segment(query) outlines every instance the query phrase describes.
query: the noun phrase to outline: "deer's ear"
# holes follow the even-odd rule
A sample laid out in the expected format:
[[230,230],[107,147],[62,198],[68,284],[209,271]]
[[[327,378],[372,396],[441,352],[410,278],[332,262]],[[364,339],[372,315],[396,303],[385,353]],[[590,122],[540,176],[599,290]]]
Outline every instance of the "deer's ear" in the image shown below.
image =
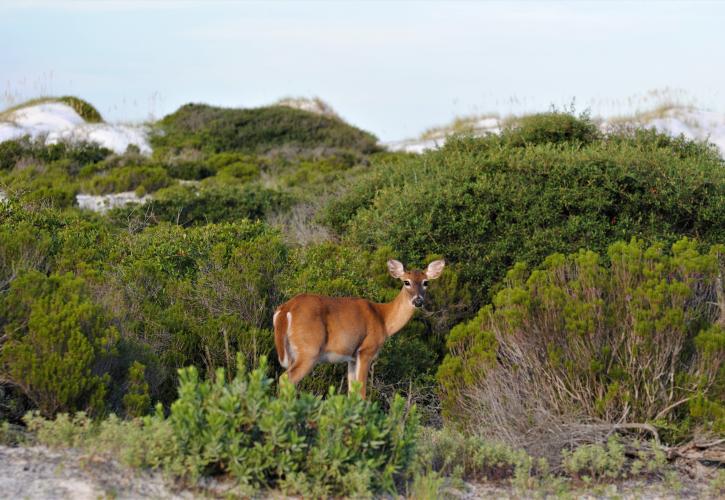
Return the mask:
[[387,261],[388,270],[391,276],[397,279],[401,278],[404,273],[404,267],[402,263],[396,260],[391,259]]
[[427,268],[425,273],[428,279],[435,279],[439,277],[442,272],[445,265],[445,260],[437,260],[430,263]]

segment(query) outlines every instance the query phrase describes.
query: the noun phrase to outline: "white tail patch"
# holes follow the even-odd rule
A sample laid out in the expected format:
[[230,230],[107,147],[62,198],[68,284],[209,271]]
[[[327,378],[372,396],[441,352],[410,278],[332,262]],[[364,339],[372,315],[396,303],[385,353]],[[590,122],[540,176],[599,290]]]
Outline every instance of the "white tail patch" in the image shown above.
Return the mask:
[[273,325],[276,329],[276,321],[278,316],[280,312],[278,309],[274,314],[273,317]]
[[[292,316],[291,312],[287,312],[287,327],[286,338],[284,344],[284,356],[280,363],[283,368],[288,368],[290,364],[290,358],[294,359],[294,350],[291,343],[292,320]],[[279,312],[279,311],[275,314],[275,318]],[[291,353],[288,351],[292,351]]]

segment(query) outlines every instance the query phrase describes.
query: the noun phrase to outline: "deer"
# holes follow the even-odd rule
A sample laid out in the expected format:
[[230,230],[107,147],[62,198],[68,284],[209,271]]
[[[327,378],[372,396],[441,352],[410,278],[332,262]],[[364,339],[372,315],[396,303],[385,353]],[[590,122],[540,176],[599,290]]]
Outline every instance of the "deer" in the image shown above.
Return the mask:
[[353,382],[358,381],[362,398],[366,399],[366,387],[370,368],[387,338],[399,332],[409,321],[417,309],[421,308],[425,302],[429,281],[439,278],[445,265],[445,260],[431,261],[425,270],[405,270],[402,263],[396,260],[388,260],[387,265],[390,276],[402,281],[402,287],[395,299],[387,303],[377,303],[358,297],[331,297],[307,293],[298,295],[278,307],[273,314],[275,346],[279,361],[291,382],[296,385],[319,363],[348,363],[348,392],[352,391]]

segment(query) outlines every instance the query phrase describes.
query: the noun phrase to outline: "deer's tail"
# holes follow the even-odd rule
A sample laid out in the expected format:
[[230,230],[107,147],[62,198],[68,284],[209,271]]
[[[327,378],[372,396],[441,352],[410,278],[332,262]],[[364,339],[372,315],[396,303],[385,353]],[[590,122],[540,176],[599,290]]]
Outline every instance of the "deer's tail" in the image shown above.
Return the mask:
[[286,311],[284,310],[284,306],[280,306],[275,312],[273,317],[274,335],[275,345],[280,365],[287,369],[291,361],[287,351],[287,347],[288,317]]

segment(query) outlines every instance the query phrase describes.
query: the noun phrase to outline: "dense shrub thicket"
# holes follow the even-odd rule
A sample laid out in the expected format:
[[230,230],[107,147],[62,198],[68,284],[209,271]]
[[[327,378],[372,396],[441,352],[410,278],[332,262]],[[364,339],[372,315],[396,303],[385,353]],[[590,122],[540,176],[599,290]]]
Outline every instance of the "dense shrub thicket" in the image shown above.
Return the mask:
[[249,153],[264,153],[276,148],[297,148],[309,150],[331,148],[367,153],[379,150],[376,138],[370,134],[347,124],[338,118],[281,106],[241,109],[220,108],[201,104],[186,104],[175,112],[163,118],[158,124],[160,131],[153,140],[153,146],[160,154],[180,152],[185,149],[201,150],[206,153],[217,153],[225,151],[233,151]]
[[109,365],[119,340],[119,333],[110,323],[103,310],[91,300],[83,289],[83,281],[68,274],[47,276],[33,270],[12,281],[7,294],[1,302],[6,315],[3,321],[6,333],[0,354],[0,370],[5,381],[20,388],[45,416],[53,416],[56,412],[69,411],[78,408],[87,408],[97,413],[104,411],[106,393],[110,382]]
[[608,247],[608,264],[596,253],[584,250],[572,255],[553,254],[546,259],[540,268],[530,272],[519,264],[507,273],[506,285],[472,321],[454,326],[448,340],[450,352],[437,372],[444,396],[444,408],[457,422],[489,437],[495,436],[516,446],[541,444],[541,434],[561,432],[559,447],[574,439],[572,428],[583,423],[651,422],[662,428],[670,441],[677,441],[698,426],[717,433],[725,433],[725,328],[725,300],[722,293],[723,245],[717,245],[701,255],[692,240],[684,239],[673,244],[671,255],[658,244],[647,248],[640,239],[629,243],[619,242]]
[[159,191],[149,205],[144,207],[133,206],[115,209],[110,216],[123,222],[137,212],[143,214],[147,222],[169,222],[183,226],[200,225],[213,223],[263,219],[267,215],[284,210],[290,206],[292,199],[290,195],[281,191],[263,188],[255,185],[227,185],[200,187],[176,185]]
[[377,167],[354,182],[346,194],[330,202],[322,219],[355,244],[368,249],[386,245],[407,261],[421,262],[426,253],[437,253],[462,266],[463,275],[481,301],[488,297],[508,268],[519,260],[534,265],[553,252],[572,252],[584,247],[602,253],[611,242],[636,236],[651,242],[661,241],[668,245],[684,234],[706,242],[725,242],[725,168],[718,154],[705,146],[682,147],[675,141],[665,140],[653,133],[606,138],[592,142],[548,142],[548,138],[523,129],[528,138],[521,146],[509,143],[506,137],[452,139],[441,150]]

